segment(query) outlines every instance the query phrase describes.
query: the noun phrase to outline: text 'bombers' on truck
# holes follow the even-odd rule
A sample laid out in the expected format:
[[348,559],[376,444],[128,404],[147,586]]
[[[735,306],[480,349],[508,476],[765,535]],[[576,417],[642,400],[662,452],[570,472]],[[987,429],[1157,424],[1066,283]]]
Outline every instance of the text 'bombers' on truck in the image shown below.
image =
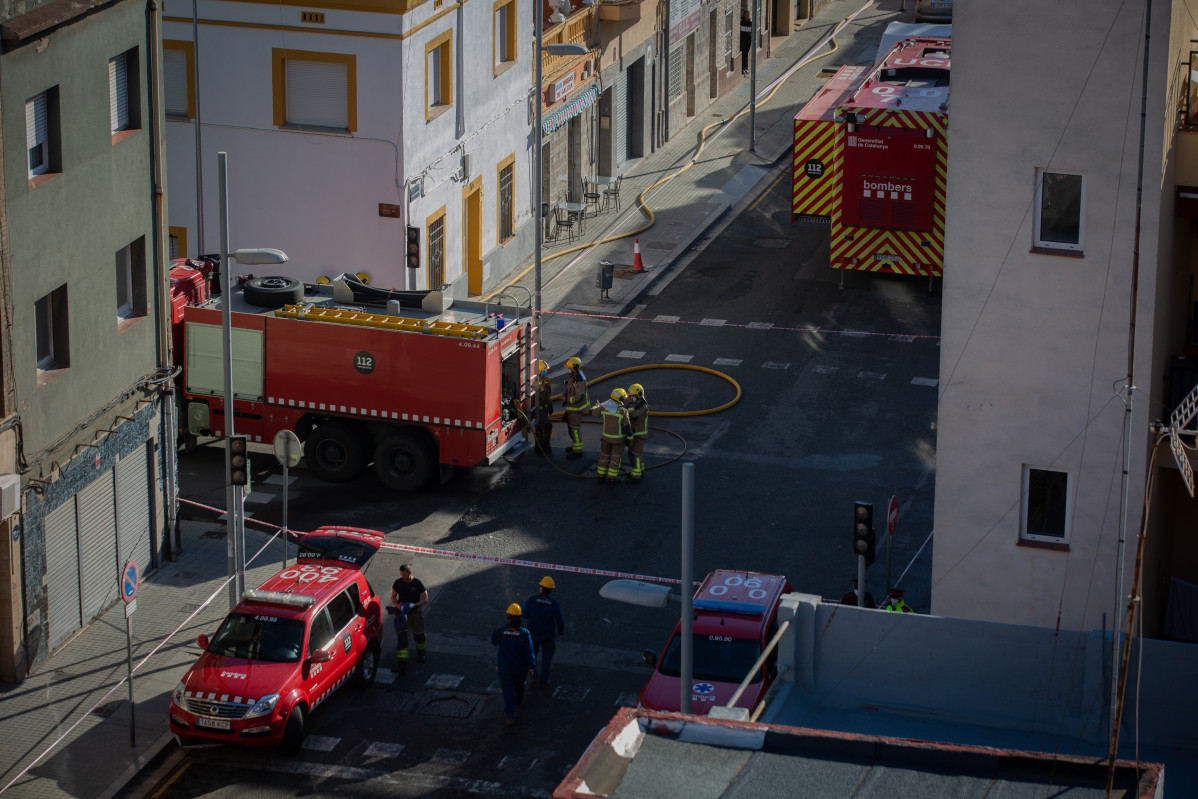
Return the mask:
[[879,49],[879,58],[874,67],[843,66],[796,116],[793,168],[793,219],[830,224],[830,266],[840,269],[934,276],[943,275],[951,26],[890,23]]
[[[391,489],[408,491],[422,488],[451,467],[492,464],[527,449],[523,420],[532,410],[535,351],[532,312],[524,305],[454,300],[439,291],[401,291],[371,287],[355,276],[343,275],[326,284],[304,284],[291,277],[239,278],[230,294],[234,431],[269,445],[280,430],[292,430],[303,443],[306,464],[318,478],[333,482],[351,481],[372,461],[378,480]],[[185,446],[199,437],[224,435],[224,356],[221,303],[215,278],[219,260],[211,257],[177,261],[171,273],[175,348]]]

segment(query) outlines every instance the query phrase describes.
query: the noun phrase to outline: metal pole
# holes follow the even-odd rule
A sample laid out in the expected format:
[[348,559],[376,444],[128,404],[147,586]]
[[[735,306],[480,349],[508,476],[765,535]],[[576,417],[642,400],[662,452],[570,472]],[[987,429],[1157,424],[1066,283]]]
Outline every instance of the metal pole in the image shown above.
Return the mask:
[[201,140],[200,84],[199,75],[200,52],[198,42],[198,31],[197,0],[192,0],[193,67],[194,75],[193,86],[195,106],[196,189],[197,217],[197,234],[194,253],[198,256],[203,253],[204,234],[203,211],[202,151]]
[[750,62],[751,66],[750,83],[749,152],[755,152],[755,125],[756,103],[757,52],[759,31],[758,24],[758,0],[754,0],[752,16],[752,38],[750,46]]
[[[217,152],[220,237],[220,272],[221,288],[224,394],[223,403],[224,431],[226,448],[225,467],[226,489],[226,523],[228,575],[233,578],[238,574],[239,552],[236,514],[238,503],[239,488],[233,485],[229,452],[229,443],[234,433],[233,408],[231,319],[230,301],[231,297],[231,286],[228,244],[227,153]],[[234,579],[229,583],[229,600],[231,610],[240,599],[238,580]]]
[[866,607],[865,599],[866,593],[866,564],[864,555],[858,555],[857,582],[857,605],[860,609]]
[[132,651],[132,634],[131,615],[128,611],[128,604],[126,604],[127,652],[128,690],[130,709],[130,746],[135,748],[136,744],[135,706],[134,697]]
[[288,535],[288,501],[289,469],[288,464],[290,456],[290,438],[284,435],[283,440],[284,455],[283,462],[283,496],[282,529],[281,533],[283,548],[283,568],[287,567]]
[[535,51],[533,55],[535,63],[535,83],[533,100],[535,108],[535,128],[532,139],[535,152],[534,199],[535,238],[534,247],[534,340],[538,356],[542,356],[541,341],[542,276],[542,247],[544,219],[542,215],[543,196],[542,129],[542,98],[543,9],[541,0],[535,0]]
[[693,551],[694,529],[694,462],[682,463],[681,590],[682,605],[681,620],[681,649],[680,712],[690,714],[692,709],[691,702],[693,675]]

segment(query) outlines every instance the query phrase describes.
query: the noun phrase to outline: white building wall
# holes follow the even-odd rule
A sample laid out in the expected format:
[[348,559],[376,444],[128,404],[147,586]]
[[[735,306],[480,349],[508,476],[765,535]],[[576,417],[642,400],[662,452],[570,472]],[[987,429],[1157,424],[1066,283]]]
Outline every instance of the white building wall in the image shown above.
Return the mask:
[[[934,614],[1028,625],[1098,629],[1114,610],[1125,412],[1118,394],[1126,376],[1137,171],[1144,5],[1105,0],[1051,4],[1017,1],[964,5],[954,20],[953,85],[950,130],[932,601]],[[1085,175],[1084,258],[1033,254],[1036,168],[1080,171]],[[1068,469],[1073,489],[1067,550],[1020,545],[1022,466]],[[1151,363],[1153,294],[1161,184],[1161,126],[1149,124],[1143,236],[1139,243],[1141,270],[1136,372],[1147,380]],[[1124,587],[1129,586],[1144,489],[1149,404],[1142,395],[1133,418]],[[1167,34],[1155,46],[1149,119],[1162,119]],[[1156,6],[1156,33],[1166,34],[1170,10],[1163,3]]]
[[[490,68],[491,4],[470,3],[430,22],[440,11],[429,1],[405,15],[366,13],[325,9],[325,24],[296,32],[300,8],[209,1],[199,5],[201,19],[220,19],[234,24],[201,24],[197,56],[202,120],[204,229],[202,243],[197,240],[194,124],[181,121],[168,121],[169,225],[187,228],[188,255],[219,250],[219,230],[216,152],[228,152],[230,247],[277,247],[288,253],[290,262],[276,271],[306,280],[365,270],[376,285],[427,288],[425,268],[415,275],[404,266],[406,225],[424,227],[427,216],[443,204],[446,208],[446,280],[461,276],[462,183],[452,178],[459,166],[456,148],[464,140],[472,150],[474,173],[484,175],[482,214],[483,263],[496,246],[495,165],[506,153],[517,152],[517,176],[526,175],[528,127],[524,122],[530,47],[522,36],[519,64],[494,79]],[[355,55],[357,130],[349,134],[277,128],[273,119],[272,48]],[[454,109],[427,123],[424,116],[425,43],[449,28],[457,28]],[[192,40],[191,21],[168,16],[164,39]],[[423,175],[424,195],[409,201],[408,180]],[[379,203],[400,205],[403,218],[379,217]]]

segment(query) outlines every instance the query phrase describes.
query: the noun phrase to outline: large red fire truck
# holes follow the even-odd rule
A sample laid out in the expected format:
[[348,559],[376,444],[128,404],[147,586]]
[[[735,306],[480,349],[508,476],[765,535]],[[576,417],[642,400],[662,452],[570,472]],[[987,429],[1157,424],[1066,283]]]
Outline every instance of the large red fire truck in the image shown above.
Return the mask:
[[[843,66],[796,116],[793,168],[793,219],[824,222],[830,224],[830,260],[832,268],[933,276],[943,274],[948,107],[951,36],[902,36],[904,29],[929,27],[891,24],[874,67]],[[947,34],[949,26],[937,26]]]
[[[342,483],[355,478],[371,461],[381,483],[396,490],[417,490],[452,467],[491,464],[528,448],[523,422],[534,406],[535,349],[532,312],[509,296],[510,304],[453,300],[442,291],[398,291],[369,286],[357,276],[343,275],[326,284],[304,284],[291,277],[239,277],[230,297],[234,430],[254,441],[270,443],[281,430],[292,430],[303,443],[307,466],[320,479]],[[182,434],[192,444],[200,436],[223,436],[225,419],[223,313],[215,276],[217,258],[177,261],[171,273]]]

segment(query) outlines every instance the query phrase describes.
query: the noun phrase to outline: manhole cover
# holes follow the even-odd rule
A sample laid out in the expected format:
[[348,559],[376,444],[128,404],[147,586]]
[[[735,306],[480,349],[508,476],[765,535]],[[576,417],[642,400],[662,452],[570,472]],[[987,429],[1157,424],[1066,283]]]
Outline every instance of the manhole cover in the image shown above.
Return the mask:
[[430,691],[424,696],[417,710],[418,714],[457,718],[463,718],[469,715],[479,702],[480,696],[453,692]]
[[213,530],[208,530],[201,535],[201,538],[210,539],[216,539],[225,538],[227,533],[225,529],[215,529]]

